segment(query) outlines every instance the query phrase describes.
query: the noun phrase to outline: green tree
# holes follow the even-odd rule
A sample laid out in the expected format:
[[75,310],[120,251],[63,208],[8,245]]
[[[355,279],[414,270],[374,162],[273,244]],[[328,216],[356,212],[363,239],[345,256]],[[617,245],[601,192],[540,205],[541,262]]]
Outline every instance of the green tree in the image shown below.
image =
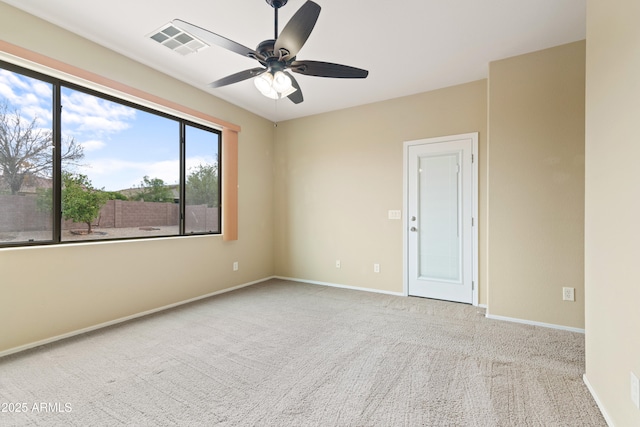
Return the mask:
[[114,191],[106,191],[107,197],[108,195],[108,200],[120,200],[125,201],[129,200],[128,197],[120,192]]
[[170,187],[167,186],[161,178],[155,178],[151,179],[147,176],[144,176],[142,181],[139,187],[140,191],[131,199],[148,202],[173,202],[174,200],[173,194]]
[[206,165],[200,164],[195,168],[191,169],[191,173],[188,175],[185,189],[186,195],[186,205],[203,205],[205,204],[209,207],[217,207],[219,202],[218,168],[217,165]]
[[[0,174],[6,181],[12,194],[18,194],[26,177],[32,176],[50,178],[53,165],[53,130],[39,128],[37,118],[29,122],[21,116],[19,110],[10,111],[6,103],[1,103],[0,108]],[[76,165],[78,161],[84,157],[83,148],[72,138],[61,144],[61,154],[62,162],[67,166]]]
[[62,192],[62,218],[65,220],[71,220],[74,222],[79,222],[86,223],[88,227],[88,234],[92,234],[92,228],[91,224],[98,216],[102,207],[109,199],[109,195],[104,191],[93,188],[92,184],[86,175],[64,172],[62,176],[63,185]]
[[49,214],[52,213],[53,201],[53,193],[51,188],[44,188],[38,187],[40,188],[36,188],[36,192],[37,200],[36,198],[37,209],[42,212]]

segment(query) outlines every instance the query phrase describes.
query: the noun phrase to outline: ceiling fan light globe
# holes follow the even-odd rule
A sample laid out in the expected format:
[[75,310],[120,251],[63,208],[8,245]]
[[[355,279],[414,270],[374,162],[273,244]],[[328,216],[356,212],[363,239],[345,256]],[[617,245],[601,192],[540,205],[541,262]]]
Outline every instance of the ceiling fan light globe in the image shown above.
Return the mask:
[[278,92],[275,89],[271,88],[270,90],[266,92],[262,92],[263,95],[267,97],[272,99],[276,99],[276,100],[280,98],[280,96]]
[[273,76],[269,72],[265,72],[259,76],[254,79],[254,84],[256,87],[263,95],[268,96],[267,93],[273,90],[272,83],[273,85]]
[[281,97],[281,98],[285,98],[292,94],[293,93],[297,91],[297,90],[295,87],[291,86],[289,90],[285,91],[280,93]]
[[291,79],[282,71],[277,71],[273,77],[273,87],[277,92],[282,93],[286,92],[291,89],[292,85]]

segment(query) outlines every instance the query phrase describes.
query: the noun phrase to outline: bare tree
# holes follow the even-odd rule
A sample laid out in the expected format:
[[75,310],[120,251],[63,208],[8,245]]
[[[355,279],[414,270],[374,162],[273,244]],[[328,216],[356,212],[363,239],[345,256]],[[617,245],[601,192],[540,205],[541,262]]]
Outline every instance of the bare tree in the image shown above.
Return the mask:
[[[53,153],[53,134],[52,130],[37,127],[37,117],[29,122],[21,116],[19,110],[10,111],[6,103],[0,105],[0,170],[10,189],[12,194],[19,193],[26,176],[45,177],[51,177],[54,158]],[[62,143],[62,161],[72,165],[84,157],[83,148],[72,137]]]

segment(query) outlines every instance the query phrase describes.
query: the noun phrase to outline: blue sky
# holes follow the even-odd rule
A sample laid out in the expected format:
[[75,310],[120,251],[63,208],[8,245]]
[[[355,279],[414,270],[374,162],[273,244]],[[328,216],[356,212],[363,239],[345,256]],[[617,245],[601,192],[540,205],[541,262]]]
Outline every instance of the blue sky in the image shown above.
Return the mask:
[[[73,171],[87,175],[95,187],[113,191],[139,186],[144,176],[161,179],[168,184],[177,184],[179,180],[179,126],[177,121],[115,103],[67,88],[62,88],[62,125],[63,141],[71,138],[83,146],[85,155],[80,166]],[[0,69],[0,101],[8,102],[10,110],[18,109],[22,118],[28,121],[36,119],[39,127],[51,129],[51,110],[52,88],[50,84]],[[197,128],[187,128],[187,154],[186,165],[189,170],[201,164],[215,164],[217,156],[217,135]]]

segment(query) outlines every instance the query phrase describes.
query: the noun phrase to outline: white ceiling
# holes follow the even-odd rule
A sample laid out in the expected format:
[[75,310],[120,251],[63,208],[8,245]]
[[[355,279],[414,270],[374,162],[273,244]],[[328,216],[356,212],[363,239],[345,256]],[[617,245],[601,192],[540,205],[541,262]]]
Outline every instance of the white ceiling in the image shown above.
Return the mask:
[[[585,38],[586,0],[404,0],[395,2],[386,0],[315,0],[323,9],[310,37],[298,55],[298,59],[334,62],[370,70],[368,79],[334,79],[295,75],[304,95],[304,102],[297,105],[286,99],[276,102],[261,95],[250,80],[217,89],[207,88],[208,83],[235,72],[259,66],[258,62],[216,46],[209,47],[194,54],[183,56],[148,38],[149,34],[175,18],[187,21],[254,49],[264,39],[273,38],[273,9],[263,0],[120,0],[98,1],[64,0],[2,0],[9,4],[53,23],[275,122],[427,91],[488,77],[488,62],[579,40]],[[279,12],[280,30],[305,0],[290,0]]]

